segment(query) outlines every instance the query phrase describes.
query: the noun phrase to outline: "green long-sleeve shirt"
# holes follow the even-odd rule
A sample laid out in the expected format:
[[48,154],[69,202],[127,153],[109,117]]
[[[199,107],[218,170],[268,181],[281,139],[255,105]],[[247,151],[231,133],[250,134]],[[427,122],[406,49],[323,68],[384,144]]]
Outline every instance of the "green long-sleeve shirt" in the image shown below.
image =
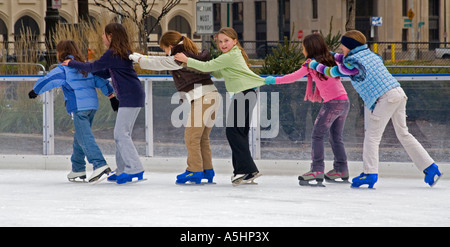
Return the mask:
[[205,62],[199,61],[188,57],[187,66],[203,72],[211,72],[214,77],[219,79],[224,78],[227,91],[230,92],[235,93],[265,85],[264,78],[262,78],[249,69],[243,57],[240,49],[235,45],[230,51],[221,55],[215,59]]

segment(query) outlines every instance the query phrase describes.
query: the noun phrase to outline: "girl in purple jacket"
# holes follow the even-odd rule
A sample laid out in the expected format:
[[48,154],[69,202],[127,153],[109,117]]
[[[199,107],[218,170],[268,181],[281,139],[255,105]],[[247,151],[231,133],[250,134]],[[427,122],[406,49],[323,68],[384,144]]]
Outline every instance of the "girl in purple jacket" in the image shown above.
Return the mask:
[[133,67],[133,63],[128,57],[132,52],[127,32],[123,25],[116,23],[111,23],[106,26],[102,36],[104,44],[109,49],[98,60],[92,63],[86,62],[87,63],[71,60],[67,60],[62,64],[85,71],[93,73],[104,78],[111,78],[113,86],[119,101],[119,106],[114,131],[114,137],[116,144],[116,159],[117,169],[113,172],[109,174],[108,181],[115,181],[119,184],[130,182],[135,177],[139,180],[143,179],[144,170],[137,151],[133,143],[131,136],[135,122],[141,108],[145,103],[145,92],[136,72]]

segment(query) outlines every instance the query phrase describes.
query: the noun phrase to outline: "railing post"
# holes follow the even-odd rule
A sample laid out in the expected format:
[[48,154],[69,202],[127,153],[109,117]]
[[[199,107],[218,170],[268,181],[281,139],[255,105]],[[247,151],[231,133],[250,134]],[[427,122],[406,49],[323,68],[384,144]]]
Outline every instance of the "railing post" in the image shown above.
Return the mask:
[[261,159],[260,130],[260,94],[260,90],[258,87],[256,90],[256,104],[254,109],[252,113],[252,119],[250,124],[249,139],[250,149],[253,159]]
[[46,155],[54,155],[54,119],[54,95],[53,90],[44,93],[42,97],[43,103],[43,154]]
[[146,94],[145,101],[145,129],[146,151],[146,157],[153,157],[154,153],[153,130],[153,107],[152,86],[152,81],[149,77],[144,79],[145,87],[145,96]]

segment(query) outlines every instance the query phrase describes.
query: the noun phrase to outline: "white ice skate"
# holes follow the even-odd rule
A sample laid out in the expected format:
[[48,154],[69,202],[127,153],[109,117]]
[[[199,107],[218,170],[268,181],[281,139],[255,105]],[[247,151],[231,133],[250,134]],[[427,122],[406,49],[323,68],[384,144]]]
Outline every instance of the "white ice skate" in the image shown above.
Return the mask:
[[112,175],[113,175],[111,170],[109,166],[108,165],[104,165],[106,166],[103,166],[94,170],[88,181],[89,181],[89,183],[95,184],[104,180],[108,177]]
[[253,172],[255,173],[245,174],[236,174],[231,177],[231,181],[233,186],[246,185],[256,185],[259,183],[254,182],[254,180],[262,175],[263,174],[261,174],[257,172]]
[[79,172],[75,172],[71,171],[67,176],[67,177],[70,182],[84,183],[88,182],[84,179],[86,179],[86,171]]

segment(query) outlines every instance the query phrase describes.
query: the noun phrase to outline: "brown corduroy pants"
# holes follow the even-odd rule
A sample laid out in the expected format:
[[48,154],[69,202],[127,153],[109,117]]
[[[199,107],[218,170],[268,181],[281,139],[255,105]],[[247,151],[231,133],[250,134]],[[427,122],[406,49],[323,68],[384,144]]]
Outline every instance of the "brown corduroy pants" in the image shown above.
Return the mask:
[[215,118],[216,112],[220,104],[220,95],[216,90],[203,96],[191,102],[191,110],[189,114],[188,121],[185,131],[185,144],[188,152],[187,163],[187,170],[191,172],[200,172],[204,170],[213,168],[209,136],[213,127]]

